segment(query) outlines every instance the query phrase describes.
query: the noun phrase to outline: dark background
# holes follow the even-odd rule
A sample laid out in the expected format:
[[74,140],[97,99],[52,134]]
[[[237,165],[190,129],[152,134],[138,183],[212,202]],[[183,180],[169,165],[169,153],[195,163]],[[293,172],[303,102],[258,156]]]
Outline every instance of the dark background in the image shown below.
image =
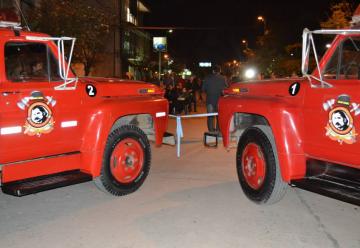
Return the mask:
[[[234,59],[241,59],[242,39],[248,40],[249,48],[256,47],[256,37],[263,34],[263,24],[256,19],[260,15],[265,16],[267,28],[277,37],[278,46],[284,46],[301,41],[302,30],[306,27],[310,29],[320,29],[320,21],[325,21],[330,14],[330,5],[339,1],[330,0],[274,1],[246,0],[223,0],[219,1],[199,0],[144,0],[145,4],[151,9],[151,13],[145,15],[144,26],[190,27],[195,30],[175,30],[173,34],[169,34],[164,30],[154,30],[148,31],[154,35],[168,36],[168,48],[170,55],[186,63],[198,61],[211,61],[215,63],[220,63]],[[358,4],[358,0],[348,0],[353,6]],[[205,30],[212,27],[212,30]]]

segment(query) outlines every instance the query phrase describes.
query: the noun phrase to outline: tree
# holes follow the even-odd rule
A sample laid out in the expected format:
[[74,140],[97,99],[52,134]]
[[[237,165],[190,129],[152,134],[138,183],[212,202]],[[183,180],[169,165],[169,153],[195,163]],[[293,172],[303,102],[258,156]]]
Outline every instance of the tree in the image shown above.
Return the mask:
[[281,36],[275,31],[269,30],[265,35],[257,37],[257,46],[254,50],[252,55],[248,62],[250,64],[256,65],[259,71],[263,73],[265,77],[269,77],[277,68],[278,60],[282,53],[283,49],[280,39]]
[[65,0],[61,1],[57,0],[41,0],[40,5],[33,13],[30,18],[32,28],[37,31],[43,32],[55,36],[68,36],[77,38],[77,39],[74,51],[74,62],[82,63],[84,66],[85,75],[89,75],[91,69],[98,60],[101,53],[104,49],[112,20],[113,16],[108,14],[103,11],[92,6],[85,0]]
[[353,12],[351,4],[346,1],[341,1],[343,2],[333,4],[330,8],[331,14],[326,21],[320,23],[320,26],[325,29],[337,29],[348,28],[352,15]]
[[269,32],[267,35],[258,37],[258,46],[255,52],[255,56],[252,57],[248,62],[257,66],[258,70],[262,72],[266,77],[270,77],[271,74],[274,74],[280,77],[286,77],[291,75],[294,73],[298,74],[300,72],[301,62],[301,51],[302,43],[296,43],[284,46],[279,39],[280,35],[277,35],[273,32]]

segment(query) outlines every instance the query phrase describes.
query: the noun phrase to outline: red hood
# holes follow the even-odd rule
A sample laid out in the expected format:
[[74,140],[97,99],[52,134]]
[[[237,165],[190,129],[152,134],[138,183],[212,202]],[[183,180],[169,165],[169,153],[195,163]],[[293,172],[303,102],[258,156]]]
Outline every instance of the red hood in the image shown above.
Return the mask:
[[226,94],[231,95],[235,95],[260,96],[275,96],[280,97],[289,96],[289,88],[293,83],[298,82],[304,86],[303,82],[309,84],[305,78],[286,78],[284,79],[273,79],[257,81],[251,81],[232,84],[228,89],[223,92]]
[[95,86],[99,95],[104,97],[115,96],[128,96],[151,95],[163,95],[163,90],[156,85],[140,81],[125,80],[116,78],[99,78],[84,77],[80,78],[79,82],[83,84],[91,84]]

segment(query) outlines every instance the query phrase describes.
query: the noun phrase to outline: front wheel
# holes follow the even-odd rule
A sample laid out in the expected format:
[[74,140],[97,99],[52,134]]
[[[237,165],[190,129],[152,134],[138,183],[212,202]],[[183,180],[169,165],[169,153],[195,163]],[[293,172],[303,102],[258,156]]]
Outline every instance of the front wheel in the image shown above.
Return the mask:
[[95,183],[100,189],[104,189],[111,194],[118,196],[129,194],[137,190],[144,182],[150,170],[151,154],[150,144],[144,132],[136,126],[130,125],[125,125],[116,129],[109,135],[105,149],[103,158],[103,162],[100,177],[95,179]]
[[249,199],[258,204],[272,204],[282,199],[285,193],[286,193],[287,185],[282,179],[280,170],[274,141],[270,127],[264,126],[256,126],[247,129],[241,137],[238,144],[236,159],[238,176],[240,184],[245,194]]

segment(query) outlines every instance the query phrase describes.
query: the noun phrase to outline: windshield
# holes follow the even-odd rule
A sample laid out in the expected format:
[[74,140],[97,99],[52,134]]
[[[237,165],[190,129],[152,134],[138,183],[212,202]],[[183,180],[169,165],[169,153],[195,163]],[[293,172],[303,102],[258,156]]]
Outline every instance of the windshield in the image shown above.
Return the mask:
[[329,61],[326,66],[323,72],[323,79],[343,79],[347,80],[360,79],[360,37],[348,37],[340,43]]
[[[302,72],[305,77],[314,79],[309,81],[312,87],[319,87],[314,81],[320,82],[320,87],[332,87],[332,85],[325,80],[332,79],[359,79],[359,47],[360,49],[359,39],[360,29],[326,30],[321,30],[309,31],[308,29],[304,29],[303,36],[302,61]],[[325,52],[325,56],[320,62],[320,57],[315,46],[314,34],[320,34],[325,37],[329,37],[329,35],[337,35],[332,44],[328,43],[326,47],[330,48]],[[312,74],[309,74],[309,64],[311,53],[312,53],[315,60],[316,67]],[[337,45],[337,47],[333,46]]]

